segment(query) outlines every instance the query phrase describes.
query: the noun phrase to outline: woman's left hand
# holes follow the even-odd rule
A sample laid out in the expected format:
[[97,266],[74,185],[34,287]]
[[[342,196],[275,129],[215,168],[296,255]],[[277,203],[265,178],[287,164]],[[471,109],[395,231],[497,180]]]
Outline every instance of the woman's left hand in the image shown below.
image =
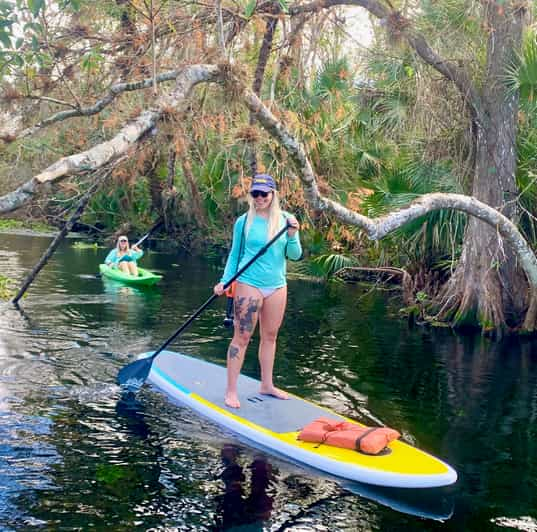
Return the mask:
[[287,233],[289,237],[293,237],[299,229],[300,227],[298,220],[294,216],[290,215],[287,219],[288,230]]
[[136,252],[140,252],[141,250],[141,248],[137,247],[139,246],[133,245],[131,249]]

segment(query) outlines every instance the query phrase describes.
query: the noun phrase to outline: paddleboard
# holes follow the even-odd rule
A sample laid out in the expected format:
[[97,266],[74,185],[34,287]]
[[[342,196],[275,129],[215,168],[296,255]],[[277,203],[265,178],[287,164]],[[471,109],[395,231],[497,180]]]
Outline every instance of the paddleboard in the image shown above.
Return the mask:
[[[391,442],[386,453],[374,456],[364,454],[354,450],[301,441],[296,438],[301,428],[319,417],[356,422],[334,412],[293,395],[287,400],[281,400],[259,393],[260,381],[244,375],[240,375],[238,385],[241,409],[233,409],[226,406],[224,402],[226,371],[224,367],[209,362],[171,351],[163,351],[154,360],[147,381],[162,391],[172,399],[187,406],[233,432],[274,453],[342,478],[373,485],[402,488],[428,488],[446,486],[456,482],[457,474],[453,468],[439,459],[400,440]],[[143,354],[139,358],[151,357],[152,352]]]
[[158,282],[162,277],[161,275],[155,274],[148,270],[138,267],[138,271],[139,275],[137,277],[126,273],[116,268],[112,268],[104,264],[100,264],[99,267],[101,274],[111,279],[134,285],[152,285]]

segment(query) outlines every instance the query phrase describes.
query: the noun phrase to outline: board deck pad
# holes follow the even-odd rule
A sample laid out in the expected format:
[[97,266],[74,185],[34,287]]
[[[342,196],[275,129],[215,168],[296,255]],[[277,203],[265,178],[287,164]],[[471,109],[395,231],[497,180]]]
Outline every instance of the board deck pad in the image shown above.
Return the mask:
[[226,383],[226,368],[205,361],[183,356],[179,366],[176,353],[164,352],[159,357],[157,372],[172,378],[176,384],[190,391],[199,395],[208,401],[222,408],[230,411],[251,422],[262,426],[274,432],[281,433],[299,431],[306,425],[321,416],[344,422],[345,418],[311,403],[292,396],[287,401],[259,393],[260,382],[247,376],[240,375],[238,383],[239,396],[241,404],[240,409],[231,409],[225,405],[224,398]]
[[[201,415],[209,418],[225,428],[274,453],[342,478],[379,486],[406,488],[433,488],[453,484],[457,478],[456,472],[447,464],[435,457],[400,440],[391,441],[386,452],[372,456],[354,450],[298,440],[298,432],[306,425],[320,417],[361,424],[292,394],[287,401],[259,393],[260,381],[244,375],[239,376],[238,391],[241,407],[237,409],[227,407],[224,402],[226,380],[226,368],[200,359],[169,351],[163,351],[153,361],[147,380],[177,402],[188,406]],[[151,357],[152,353],[144,353],[139,358]]]

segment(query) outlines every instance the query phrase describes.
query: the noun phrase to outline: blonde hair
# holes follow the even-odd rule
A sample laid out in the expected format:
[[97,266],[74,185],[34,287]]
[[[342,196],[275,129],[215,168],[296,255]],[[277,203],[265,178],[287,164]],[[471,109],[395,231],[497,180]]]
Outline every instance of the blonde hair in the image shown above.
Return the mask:
[[123,239],[127,239],[127,250],[130,250],[130,244],[127,236],[125,235],[120,235],[117,240],[116,246],[116,250],[119,252],[121,251],[120,244],[120,240]]
[[[274,237],[281,228],[282,214],[278,194],[276,190],[272,190],[272,200],[269,209],[267,241]],[[248,209],[245,228],[245,234],[247,234],[256,214],[255,202],[251,195],[248,195],[249,211]]]

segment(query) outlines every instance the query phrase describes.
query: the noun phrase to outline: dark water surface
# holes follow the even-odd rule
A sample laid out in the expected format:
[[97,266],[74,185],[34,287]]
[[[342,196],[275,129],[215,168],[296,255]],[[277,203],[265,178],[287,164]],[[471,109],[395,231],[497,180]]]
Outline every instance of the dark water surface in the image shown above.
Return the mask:
[[[148,253],[141,264],[164,274],[162,284],[144,291],[92,276],[107,250],[75,249],[71,240],[65,242],[29,290],[19,312],[7,303],[0,303],[0,530],[320,530],[452,530],[456,531],[517,530],[537,531],[537,352],[535,342],[510,340],[498,344],[479,337],[457,337],[449,332],[410,328],[397,317],[397,302],[388,296],[349,286],[326,287],[301,281],[291,281],[287,317],[281,332],[275,371],[277,385],[364,423],[382,422],[401,431],[404,439],[448,461],[461,477],[454,488],[443,490],[382,490],[336,480],[254,448],[152,390],[144,389],[135,403],[123,404],[114,382],[118,370],[136,354],[157,347],[209,296],[222,266],[176,254]],[[222,327],[223,301],[206,311],[178,340],[173,349],[223,364],[230,333]],[[0,234],[0,272],[20,282],[50,242],[49,238]],[[254,344],[250,349],[244,372],[258,378]]]

